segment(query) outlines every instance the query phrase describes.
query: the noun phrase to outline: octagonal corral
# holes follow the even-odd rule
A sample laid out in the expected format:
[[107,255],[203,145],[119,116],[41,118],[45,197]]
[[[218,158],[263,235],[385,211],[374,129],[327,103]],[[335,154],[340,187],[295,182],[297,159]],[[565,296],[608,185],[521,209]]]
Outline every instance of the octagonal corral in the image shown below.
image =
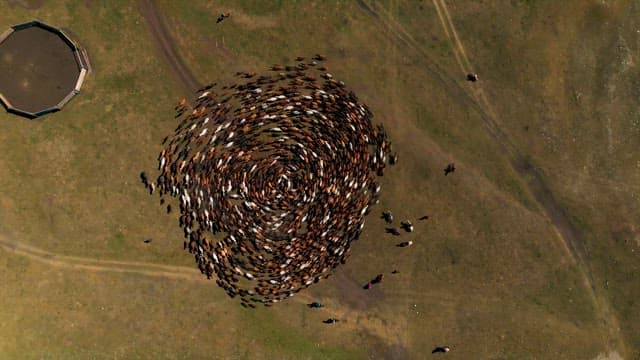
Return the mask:
[[59,111],[73,96],[79,92],[89,68],[86,53],[81,49],[65,34],[60,30],[38,21],[15,25],[0,35],[0,100],[8,112],[31,118],[35,118],[51,112]]

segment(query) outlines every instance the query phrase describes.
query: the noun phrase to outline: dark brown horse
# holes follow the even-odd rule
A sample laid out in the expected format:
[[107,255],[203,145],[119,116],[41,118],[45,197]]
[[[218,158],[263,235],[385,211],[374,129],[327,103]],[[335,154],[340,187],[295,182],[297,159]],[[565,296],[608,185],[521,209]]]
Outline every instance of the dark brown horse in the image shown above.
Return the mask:
[[445,169],[444,168],[444,173],[446,177],[449,173],[455,172],[454,171],[456,170],[455,165],[454,163],[449,163]]

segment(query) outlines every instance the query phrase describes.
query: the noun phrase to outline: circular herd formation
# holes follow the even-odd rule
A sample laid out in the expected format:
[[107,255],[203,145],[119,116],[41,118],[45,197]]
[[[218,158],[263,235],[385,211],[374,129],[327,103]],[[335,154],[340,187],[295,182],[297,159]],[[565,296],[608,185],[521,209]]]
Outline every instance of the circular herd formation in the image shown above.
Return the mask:
[[382,125],[372,126],[372,114],[342,82],[334,80],[320,62],[325,58],[317,54],[310,62],[298,57],[296,66],[273,66],[270,73],[259,77],[254,74],[238,73],[239,83],[219,88],[214,84],[201,89],[193,106],[188,107],[185,99],[176,107],[181,121],[173,136],[165,138],[164,147],[159,157],[159,175],[156,183],[161,196],[165,194],[180,198],[180,224],[187,239],[184,247],[194,254],[200,270],[210,278],[217,274],[217,283],[232,297],[241,296],[243,306],[254,307],[255,301],[267,305],[282,300],[330,275],[330,270],[345,262],[349,254],[351,242],[357,239],[363,229],[365,217],[378,199],[380,188],[375,176],[382,176],[391,146]]

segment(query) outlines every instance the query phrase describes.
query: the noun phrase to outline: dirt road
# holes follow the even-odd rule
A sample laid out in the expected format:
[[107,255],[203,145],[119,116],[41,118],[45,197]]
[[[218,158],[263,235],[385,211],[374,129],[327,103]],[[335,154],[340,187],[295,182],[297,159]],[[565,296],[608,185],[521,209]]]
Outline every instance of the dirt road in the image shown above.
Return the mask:
[[195,92],[203,86],[201,84],[190,70],[184,63],[179,53],[176,49],[176,45],[167,28],[166,23],[157,10],[153,0],[138,0],[138,6],[141,14],[146,20],[152,38],[158,47],[162,56],[190,96],[194,95]]
[[77,257],[55,254],[39,248],[13,241],[6,237],[0,236],[0,248],[10,253],[26,257],[32,260],[48,265],[79,270],[99,272],[130,273],[151,276],[194,281],[208,281],[196,268],[161,265],[152,263],[105,260]]
[[608,329],[610,336],[609,342],[613,348],[624,355],[626,347],[621,334],[618,320],[612,310],[608,299],[597,289],[585,249],[583,236],[569,220],[569,216],[564,209],[557,201],[539,170],[534,166],[501,128],[499,118],[482,88],[482,84],[477,84],[473,91],[463,87],[461,79],[467,74],[473,72],[473,67],[454,25],[444,0],[432,0],[445,34],[454,46],[453,51],[461,72],[451,76],[449,71],[437,64],[403,26],[396,21],[385,9],[366,0],[358,0],[359,6],[369,15],[388,28],[390,34],[402,44],[418,54],[425,61],[424,68],[435,78],[440,80],[444,88],[454,97],[463,99],[464,103],[478,112],[488,133],[500,144],[506,152],[512,167],[525,181],[529,190],[552,223],[568,252],[583,275],[586,286],[589,290],[600,316]]

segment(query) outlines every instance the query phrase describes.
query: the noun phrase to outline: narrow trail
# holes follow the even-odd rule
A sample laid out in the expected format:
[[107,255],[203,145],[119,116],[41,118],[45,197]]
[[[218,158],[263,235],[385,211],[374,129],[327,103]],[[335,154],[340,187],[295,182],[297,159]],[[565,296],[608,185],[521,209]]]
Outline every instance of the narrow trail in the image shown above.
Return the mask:
[[[193,94],[198,89],[202,87],[182,60],[177,51],[177,45],[171,37],[166,28],[165,24],[158,14],[158,12],[154,5],[153,0],[138,0],[140,11],[147,21],[151,33],[159,47],[165,59],[174,72],[177,74],[185,89]],[[356,300],[360,298],[358,290],[360,289],[358,281],[351,276],[343,272],[338,274],[334,280],[337,287],[344,289],[343,293],[343,300],[346,300],[349,304],[347,313],[354,315],[359,313],[368,309],[368,303]],[[408,354],[408,350],[401,346],[394,345],[388,348],[385,347],[385,352],[392,355],[391,358],[404,354]],[[379,328],[374,326],[367,326],[369,332],[379,337],[381,344],[391,335],[385,331],[381,332]],[[296,297],[297,301],[301,301],[300,297]]]
[[159,14],[153,0],[138,0],[138,7],[141,14],[146,20],[152,38],[157,45],[164,59],[178,77],[178,79],[191,97],[203,86],[201,84],[185,64],[176,48],[175,42],[167,28],[166,22]]
[[[160,16],[154,4],[153,0],[138,0],[140,12],[147,21],[152,36],[160,48],[163,56],[171,68],[178,76],[184,87],[193,94],[198,89],[202,87],[188,67],[184,64],[177,50],[178,46],[170,35],[163,20]],[[343,288],[348,299],[354,299],[358,297],[358,293],[359,285],[352,288],[348,286],[354,283],[358,284],[357,280],[346,274],[336,277],[336,286]],[[357,301],[351,301],[350,306],[355,310],[365,310],[367,305]]]
[[[126,261],[102,260],[69,256],[52,253],[42,249],[10,240],[0,234],[0,247],[11,253],[27,257],[33,260],[49,265],[80,270],[139,274],[143,275],[183,279],[198,281],[208,281],[196,268],[171,266],[150,263]],[[179,53],[179,49],[170,33],[153,0],[138,0],[138,9],[146,21],[152,38],[156,42],[162,56],[169,66],[171,71],[175,73],[186,91],[193,95],[202,86],[182,59]],[[358,301],[360,285],[356,279],[346,273],[339,273],[336,277],[336,286],[346,289],[342,293],[345,300],[350,302],[352,310],[366,310],[369,304]]]
[[[521,156],[519,149],[510,142],[505,143],[515,148],[510,153],[518,154],[518,157],[511,158],[512,167],[524,178],[529,178],[528,185],[537,202],[542,206],[558,233],[570,255],[584,276],[585,283],[605,325],[610,335],[609,344],[615,343],[615,349],[626,355],[626,347],[620,331],[619,322],[612,309],[608,299],[596,287],[595,282],[582,235],[569,220],[569,216],[565,210],[557,201],[542,177],[540,172]],[[458,54],[458,59],[463,75],[472,72],[473,67],[467,56],[465,49],[457,33],[446,4],[445,0],[432,0],[438,12],[440,21],[448,37],[455,45],[454,52]],[[476,100],[482,103],[484,108],[493,119],[497,118],[488,99],[481,86],[476,86]]]
[[207,281],[205,277],[195,268],[164,265],[152,263],[103,260],[62,255],[53,253],[36,247],[9,240],[5,237],[0,236],[0,248],[10,253],[26,257],[32,260],[48,265],[65,268],[95,272],[130,273],[148,276],[161,277],[175,279],[197,281]]
[[[568,216],[562,206],[557,202],[540,172],[521,152],[502,129],[489,100],[482,88],[482,84],[475,84],[473,88],[464,86],[458,74],[452,75],[435,62],[419,42],[383,8],[371,3],[367,0],[357,0],[358,5],[370,16],[387,28],[393,39],[419,55],[424,64],[425,71],[440,81],[444,89],[454,97],[458,98],[480,115],[483,125],[491,136],[502,145],[507,154],[513,168],[525,179],[530,190],[553,224],[564,244],[570,257],[575,261],[582,273],[603,319],[617,350],[624,355],[626,351],[617,320],[607,300],[596,288],[581,235],[570,222]],[[22,256],[47,265],[78,270],[97,272],[126,273],[183,280],[200,281],[207,281],[196,268],[171,266],[149,263],[91,259],[55,254],[36,247],[19,243],[0,236],[0,248],[10,253]],[[170,33],[164,20],[160,15],[153,0],[137,0],[138,7],[147,24],[153,41],[157,44],[160,53],[187,92],[192,96],[202,85],[185,64]],[[432,0],[446,35],[454,45],[454,55],[463,75],[472,71],[473,67],[454,25],[444,0]],[[350,279],[340,279],[340,283],[354,280]],[[357,304],[354,308],[361,308],[363,304]],[[622,187],[627,185],[618,183]]]
[[[200,282],[204,283],[209,282],[197,269],[189,267],[173,266],[133,261],[102,260],[56,254],[37,247],[20,243],[0,235],[0,249],[18,256],[22,256],[45,265],[84,272],[119,273],[163,278],[172,280]],[[390,329],[365,321],[361,322],[357,320],[366,318],[366,312],[359,309],[366,309],[373,302],[373,298],[358,296],[356,289],[360,288],[359,284],[339,270],[335,277],[342,277],[336,281],[337,285],[345,290],[340,297],[332,300],[335,305],[332,311],[322,310],[326,317],[337,316],[342,319],[350,319],[357,322],[359,331],[364,330],[379,339],[381,348],[387,354],[386,358],[407,359],[399,354],[408,354],[408,350],[400,346],[386,347],[382,345],[382,339],[388,339],[393,337],[393,333]],[[303,293],[288,300],[301,304],[306,304],[317,299],[308,293]],[[425,295],[414,291],[408,291],[398,295],[408,298],[424,298]],[[349,326],[355,331],[356,324],[352,322]],[[440,298],[442,295],[430,295],[434,298]],[[339,306],[347,302],[350,306]]]
[[624,356],[627,352],[618,321],[608,300],[596,286],[582,235],[569,220],[569,217],[564,208],[558,202],[544,179],[540,170],[534,166],[501,128],[498,116],[494,110],[480,83],[474,84],[473,88],[463,87],[461,79],[467,74],[473,71],[473,66],[459,37],[446,4],[445,0],[432,0],[434,6],[446,36],[452,42],[454,55],[461,71],[460,75],[453,76],[434,61],[428,53],[394,17],[385,9],[367,0],[357,0],[358,5],[369,15],[385,26],[394,40],[398,41],[419,55],[425,64],[424,69],[441,82],[445,90],[455,97],[461,99],[468,106],[478,112],[486,129],[492,138],[498,142],[506,152],[512,168],[524,179],[530,191],[553,225],[567,251],[568,256],[572,259],[582,274],[587,288],[604,325],[610,334],[609,345]]

